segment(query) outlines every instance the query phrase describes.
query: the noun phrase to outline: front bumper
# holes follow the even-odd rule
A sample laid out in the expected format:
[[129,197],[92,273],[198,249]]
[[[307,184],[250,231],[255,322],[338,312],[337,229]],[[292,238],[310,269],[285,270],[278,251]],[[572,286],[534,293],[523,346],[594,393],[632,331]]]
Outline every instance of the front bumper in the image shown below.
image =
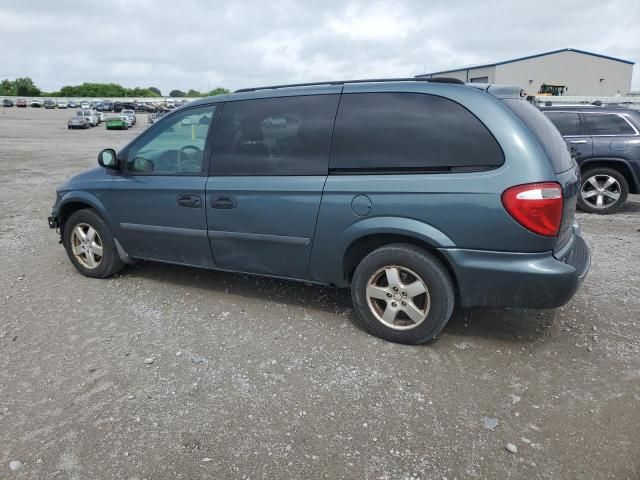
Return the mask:
[[555,308],[566,304],[576,292],[590,269],[591,255],[587,245],[578,232],[573,235],[573,243],[560,258],[555,258],[552,252],[530,253],[497,252],[459,249],[441,249],[440,252],[447,258],[456,278],[460,305],[464,307],[481,306],[525,308]]

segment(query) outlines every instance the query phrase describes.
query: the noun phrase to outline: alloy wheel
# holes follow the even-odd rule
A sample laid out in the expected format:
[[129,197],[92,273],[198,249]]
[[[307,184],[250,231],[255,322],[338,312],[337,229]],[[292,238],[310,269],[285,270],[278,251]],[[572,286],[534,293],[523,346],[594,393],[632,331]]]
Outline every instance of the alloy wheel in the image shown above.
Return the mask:
[[375,318],[387,327],[397,330],[407,330],[415,328],[427,318],[430,308],[430,295],[426,283],[414,272],[407,268],[399,266],[386,266],[373,273],[367,282],[366,295],[368,305]]
[[598,209],[602,209],[609,208],[618,201],[622,192],[619,182],[612,176],[604,174],[597,174],[588,178],[583,184],[581,190],[581,196],[584,202],[593,208]]
[[103,257],[103,244],[99,234],[91,225],[84,223],[79,223],[73,229],[71,233],[71,248],[75,257],[82,266],[88,269],[96,269],[100,264]]

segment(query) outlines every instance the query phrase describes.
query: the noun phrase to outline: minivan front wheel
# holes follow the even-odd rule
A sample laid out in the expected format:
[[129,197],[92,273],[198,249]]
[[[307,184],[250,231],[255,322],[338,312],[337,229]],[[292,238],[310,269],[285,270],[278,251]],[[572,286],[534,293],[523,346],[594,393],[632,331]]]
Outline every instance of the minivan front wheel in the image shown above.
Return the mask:
[[431,341],[441,332],[452,314],[455,301],[453,285],[447,270],[437,258],[428,252],[416,246],[407,244],[392,244],[380,248],[367,255],[356,268],[352,283],[352,299],[360,320],[369,331],[384,339],[395,342],[409,344],[419,344]]
[[70,260],[77,270],[85,276],[97,278],[106,278],[118,272],[124,265],[119,256],[116,248],[115,241],[103,219],[92,209],[83,209],[75,212],[65,220],[63,230],[63,244]]
[[616,170],[607,168],[596,168],[585,172],[582,176],[581,190],[578,199],[578,205],[584,211],[589,213],[604,214],[610,214],[616,212],[625,202],[629,193],[628,183],[623,175]]

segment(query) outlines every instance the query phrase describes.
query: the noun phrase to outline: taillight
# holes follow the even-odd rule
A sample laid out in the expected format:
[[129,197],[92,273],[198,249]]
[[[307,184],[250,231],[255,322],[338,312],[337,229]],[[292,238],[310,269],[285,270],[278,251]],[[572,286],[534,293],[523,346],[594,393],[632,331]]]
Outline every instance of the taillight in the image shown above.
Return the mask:
[[502,203],[509,214],[520,224],[532,232],[545,236],[557,236],[561,225],[563,210],[563,199],[561,186],[553,181],[543,183],[534,183],[515,186],[504,191],[502,195]]

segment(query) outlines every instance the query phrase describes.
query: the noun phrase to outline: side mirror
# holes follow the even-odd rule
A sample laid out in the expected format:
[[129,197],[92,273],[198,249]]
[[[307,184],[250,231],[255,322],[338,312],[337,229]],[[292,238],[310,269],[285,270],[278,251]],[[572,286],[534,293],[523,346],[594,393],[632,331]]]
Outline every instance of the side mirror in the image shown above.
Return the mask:
[[105,168],[113,170],[117,170],[119,169],[115,150],[109,148],[101,151],[98,156],[98,161],[99,165]]

